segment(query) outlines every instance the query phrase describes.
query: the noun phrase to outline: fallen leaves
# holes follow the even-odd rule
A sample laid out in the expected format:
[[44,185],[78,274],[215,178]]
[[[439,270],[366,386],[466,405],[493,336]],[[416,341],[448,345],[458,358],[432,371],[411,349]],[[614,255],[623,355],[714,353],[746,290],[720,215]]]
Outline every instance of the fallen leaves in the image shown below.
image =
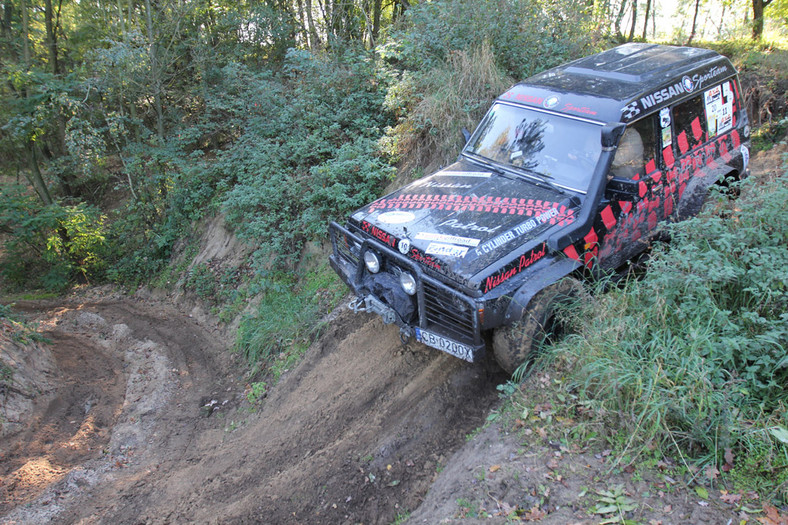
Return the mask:
[[726,448],[724,451],[724,457],[725,463],[722,467],[723,472],[729,472],[733,467],[734,460],[734,456],[731,448]]
[[765,525],[788,525],[788,515],[781,514],[776,507],[766,503],[763,504],[763,509],[766,515],[767,516],[756,518],[759,522]]
[[742,496],[741,494],[730,494],[725,490],[721,490],[720,498],[723,502],[734,505],[738,505],[741,502]]
[[528,521],[539,521],[547,516],[547,512],[546,512],[539,507],[539,505],[535,505],[531,508],[522,515],[523,520]]

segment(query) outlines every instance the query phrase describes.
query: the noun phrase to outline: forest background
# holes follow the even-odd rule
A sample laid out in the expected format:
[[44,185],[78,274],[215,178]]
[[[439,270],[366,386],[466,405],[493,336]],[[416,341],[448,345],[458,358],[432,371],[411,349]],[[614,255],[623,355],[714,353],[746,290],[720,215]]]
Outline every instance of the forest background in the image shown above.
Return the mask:
[[[756,147],[785,132],[787,0],[697,0],[664,5],[656,0],[435,0],[263,0],[259,1],[185,0],[0,0],[0,283],[5,297],[62,292],[75,285],[114,282],[128,288],[181,286],[203,300],[224,323],[238,318],[237,346],[252,363],[252,377],[275,377],[303,352],[314,335],[320,313],[335,305],[346,291],[325,264],[327,223],[381,195],[387,185],[414,179],[451,160],[462,146],[462,127],[473,129],[494,97],[518,80],[566,61],[632,40],[709,46],[732,57],[739,70],[761,74],[747,92],[752,122],[759,128]],[[774,263],[759,282],[767,284],[768,302],[747,295],[741,324],[747,337],[762,336],[762,351],[733,352],[731,331],[722,344],[731,359],[716,359],[708,391],[688,393],[686,403],[670,399],[678,380],[657,369],[654,384],[666,383],[664,406],[642,380],[628,391],[626,385],[604,398],[605,372],[628,376],[591,350],[598,364],[584,370],[572,392],[633,420],[645,443],[679,441],[684,451],[723,467],[727,450],[754,450],[752,469],[768,479],[776,471],[788,479],[785,359],[779,359],[787,340],[784,279],[773,281],[785,267]],[[211,260],[193,264],[201,226],[217,214],[248,248],[249,256],[234,266]],[[656,296],[671,297],[667,274],[655,272],[643,291],[618,295],[619,306]],[[785,220],[761,238],[743,228],[745,240],[785,245]],[[730,391],[732,378],[753,381],[741,387],[747,400],[714,397]],[[649,322],[669,332],[677,326],[630,317],[613,305],[609,309],[637,327]],[[712,306],[699,300],[693,307],[707,320],[710,307],[725,309],[722,298]],[[785,498],[787,482],[783,480],[771,496]],[[646,430],[640,427],[646,413],[657,422]],[[716,232],[727,242],[736,234],[727,230]],[[782,192],[768,188],[775,207]],[[14,373],[0,362],[3,379]],[[642,363],[633,360],[630,371],[642,371]],[[597,341],[599,349],[622,341]],[[743,299],[731,288],[735,308]],[[717,251],[689,256],[717,257]]]

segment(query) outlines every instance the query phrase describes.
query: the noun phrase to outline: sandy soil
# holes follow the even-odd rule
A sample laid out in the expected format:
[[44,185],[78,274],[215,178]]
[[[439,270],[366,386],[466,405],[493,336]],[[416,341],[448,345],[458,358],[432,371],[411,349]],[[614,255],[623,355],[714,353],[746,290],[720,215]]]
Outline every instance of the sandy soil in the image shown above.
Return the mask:
[[504,379],[492,364],[471,366],[425,347],[403,349],[396,331],[374,319],[342,311],[297,368],[287,373],[258,409],[252,409],[244,398],[244,370],[216,334],[173,308],[156,302],[118,296],[69,304],[25,303],[16,306],[38,321],[47,336],[59,370],[56,392],[36,407],[29,428],[0,442],[3,523],[67,522],[80,523],[260,522],[265,523],[389,523],[416,506],[448,459],[465,441],[465,436],[480,425],[498,398],[494,387]]

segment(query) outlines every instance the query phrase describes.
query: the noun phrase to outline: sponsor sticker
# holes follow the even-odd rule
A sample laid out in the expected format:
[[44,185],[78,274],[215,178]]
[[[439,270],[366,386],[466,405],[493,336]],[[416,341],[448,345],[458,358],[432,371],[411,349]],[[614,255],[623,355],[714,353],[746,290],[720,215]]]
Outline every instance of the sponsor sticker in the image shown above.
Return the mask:
[[470,189],[474,187],[474,185],[470,184],[455,182],[440,182],[429,180],[420,181],[413,184],[413,187],[426,188],[453,189]]
[[431,242],[426,249],[424,253],[431,255],[454,257],[464,257],[469,248],[455,245]]
[[420,240],[434,241],[444,243],[466,246],[475,247],[480,243],[479,239],[470,238],[458,236],[427,232],[420,232],[415,235],[415,239]]
[[707,120],[708,132],[709,137],[713,137],[724,133],[733,128],[733,95],[730,89],[730,82],[725,82],[724,84],[711,88],[704,93],[705,107]]
[[472,231],[488,233],[493,233],[498,230],[501,226],[489,227],[477,224],[476,222],[465,223],[461,222],[456,219],[449,219],[439,224],[438,227],[446,227],[466,231]]
[[414,213],[403,211],[392,211],[383,213],[376,218],[381,222],[387,224],[405,224],[413,221],[416,217]]
[[622,118],[625,120],[630,120],[637,116],[640,112],[639,106],[637,101],[634,101],[622,108]]
[[666,108],[661,109],[659,113],[660,123],[661,128],[665,128],[670,126],[671,120],[670,110],[667,106]]

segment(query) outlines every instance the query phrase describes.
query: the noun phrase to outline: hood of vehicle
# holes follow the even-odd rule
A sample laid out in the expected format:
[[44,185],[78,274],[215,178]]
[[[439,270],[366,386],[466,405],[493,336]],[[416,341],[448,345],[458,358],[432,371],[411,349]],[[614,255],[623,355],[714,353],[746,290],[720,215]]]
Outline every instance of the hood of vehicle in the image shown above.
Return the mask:
[[569,195],[516,176],[490,170],[467,161],[460,161],[383,197],[356,211],[350,220],[363,230],[424,265],[467,284],[472,278],[497,261],[530,248],[546,238],[548,233],[572,223],[579,209],[579,199],[570,199]]

